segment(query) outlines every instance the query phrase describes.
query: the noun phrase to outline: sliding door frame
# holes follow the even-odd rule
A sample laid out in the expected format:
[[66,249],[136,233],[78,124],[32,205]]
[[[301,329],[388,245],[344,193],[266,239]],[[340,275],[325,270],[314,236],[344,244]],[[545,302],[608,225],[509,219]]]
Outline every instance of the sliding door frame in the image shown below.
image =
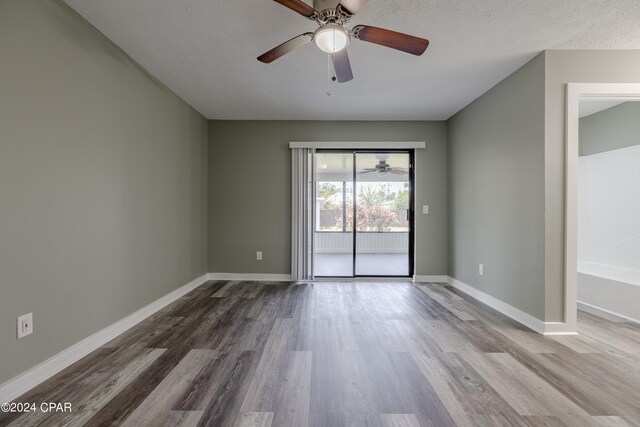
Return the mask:
[[[313,158],[313,168],[312,186],[315,193],[317,183],[315,171],[317,170],[315,166],[316,154],[321,153],[352,153],[353,157],[353,163],[352,167],[353,171],[352,197],[353,203],[353,241],[352,252],[353,256],[352,271],[352,276],[315,276],[315,272],[312,273],[314,278],[338,278],[342,279],[349,278],[412,278],[414,273],[415,263],[415,149],[316,149]],[[408,171],[409,185],[409,209],[408,264],[408,273],[406,276],[400,275],[356,275],[357,244],[357,202],[356,197],[357,179],[356,156],[363,153],[387,154],[396,153],[405,153],[409,155],[409,167]],[[316,228],[315,207],[316,201],[314,197],[312,202],[314,215],[312,234],[316,234]],[[315,258],[315,244],[312,247],[313,254],[312,258]],[[315,269],[315,260],[312,264]],[[343,199],[344,201],[345,195],[343,190]],[[343,204],[343,210],[347,208]]]

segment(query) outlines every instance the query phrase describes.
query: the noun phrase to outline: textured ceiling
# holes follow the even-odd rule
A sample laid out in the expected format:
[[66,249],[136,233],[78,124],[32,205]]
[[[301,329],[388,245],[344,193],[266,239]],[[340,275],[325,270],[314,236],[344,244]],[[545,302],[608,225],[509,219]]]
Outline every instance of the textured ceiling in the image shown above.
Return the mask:
[[298,34],[314,30],[314,23],[270,0],[64,0],[72,7],[156,77],[206,117],[212,119],[419,120],[448,118],[522,65],[542,50],[554,48],[640,48],[640,0],[403,0],[371,0],[351,23],[374,25],[427,38],[432,42],[424,57],[417,57],[356,40],[348,47],[355,78],[351,82],[331,85],[332,96],[327,96],[327,56],[311,44],[268,65],[256,61],[258,55]]

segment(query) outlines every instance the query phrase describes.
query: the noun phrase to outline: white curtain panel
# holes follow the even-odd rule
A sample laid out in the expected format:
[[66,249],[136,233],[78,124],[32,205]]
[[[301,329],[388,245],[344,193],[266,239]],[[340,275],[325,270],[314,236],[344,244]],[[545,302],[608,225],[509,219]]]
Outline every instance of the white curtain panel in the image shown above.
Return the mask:
[[292,148],[292,155],[292,277],[293,281],[302,281],[312,279],[313,270],[312,261],[313,217],[312,200],[313,196],[314,156],[315,148]]

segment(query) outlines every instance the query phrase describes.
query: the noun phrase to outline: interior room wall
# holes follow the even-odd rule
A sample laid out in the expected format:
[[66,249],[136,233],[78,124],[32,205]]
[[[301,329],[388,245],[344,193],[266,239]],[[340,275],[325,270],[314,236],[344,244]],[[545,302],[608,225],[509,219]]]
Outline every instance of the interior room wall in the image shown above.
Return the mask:
[[633,146],[580,157],[579,164],[578,192],[579,208],[579,231],[578,262],[588,262],[635,270],[640,274],[640,197],[640,145]]
[[640,145],[640,101],[629,101],[613,107],[599,112],[580,119],[579,138],[579,150],[580,156],[586,156],[609,151],[633,146]]
[[566,85],[571,82],[588,83],[640,83],[640,50],[548,50],[546,55],[545,98],[545,241],[545,304],[547,321],[564,321],[564,281],[565,269],[564,265],[565,235],[565,148]]
[[[544,289],[544,83],[545,58],[544,53],[539,55],[447,121],[448,146],[449,220],[449,275],[481,291],[543,321],[545,312]],[[479,275],[479,264],[484,264],[484,275]]]
[[[60,0],[1,0],[0,5],[0,384],[159,298],[206,272],[206,213],[207,123],[204,118],[152,77]],[[34,334],[16,340],[16,316],[33,311]]]
[[[291,160],[289,141],[427,141],[427,150],[416,150],[416,206],[430,204],[430,215],[416,214],[416,275],[445,275],[447,271],[447,214],[446,131],[444,122],[260,121],[209,121],[209,272],[231,273],[291,274]],[[263,251],[263,261],[256,261],[257,250]]]

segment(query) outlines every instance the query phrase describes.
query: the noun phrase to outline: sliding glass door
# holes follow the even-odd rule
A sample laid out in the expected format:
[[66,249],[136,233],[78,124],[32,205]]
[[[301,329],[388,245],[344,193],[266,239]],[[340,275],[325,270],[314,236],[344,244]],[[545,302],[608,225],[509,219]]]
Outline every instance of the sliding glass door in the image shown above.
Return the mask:
[[353,224],[353,201],[354,157],[353,152],[316,152],[315,163],[315,199],[314,214],[315,220],[313,244],[314,250],[314,275],[320,277],[354,277]]
[[355,230],[355,276],[410,276],[409,242],[411,210],[410,205],[411,186],[410,175],[410,153],[359,153],[355,153],[356,184],[355,189]]
[[325,151],[317,150],[315,157],[315,200],[314,209],[313,268],[315,277],[404,277],[413,275],[413,192],[412,151]]

